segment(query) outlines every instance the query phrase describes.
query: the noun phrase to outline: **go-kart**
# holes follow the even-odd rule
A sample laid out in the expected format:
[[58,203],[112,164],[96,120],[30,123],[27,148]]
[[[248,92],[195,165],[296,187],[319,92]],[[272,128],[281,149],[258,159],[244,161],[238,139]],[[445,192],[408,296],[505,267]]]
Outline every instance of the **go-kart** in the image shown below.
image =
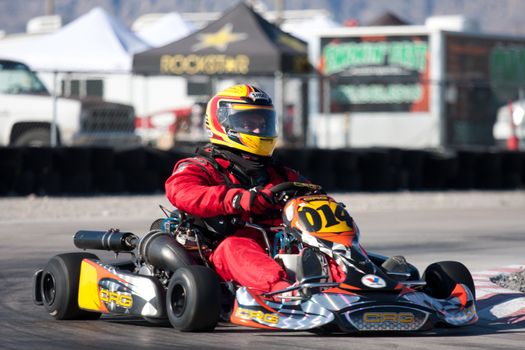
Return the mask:
[[[471,325],[477,321],[474,284],[470,272],[462,263],[451,261],[436,262],[428,266],[420,279],[419,271],[401,256],[387,257],[363,250],[359,242],[359,228],[343,204],[326,195],[318,185],[293,182],[280,184],[271,189],[275,201],[283,204],[283,225],[276,227],[264,227],[235,218],[230,222],[209,222],[176,210],[171,211],[161,207],[167,217],[153,221],[149,232],[140,238],[134,234],[113,229],[106,231],[78,231],[74,237],[74,245],[81,249],[107,250],[131,255],[131,259],[123,262],[104,263],[95,255],[84,252],[61,254],[52,258],[43,269],[37,271],[33,278],[33,300],[56,319],[96,319],[102,314],[129,315],[140,316],[152,323],[168,323],[180,331],[212,331],[220,320],[246,326],[269,329],[308,330],[320,333],[366,331],[408,331],[427,330],[436,325],[453,326]],[[293,284],[286,289],[262,294],[248,287],[220,280],[208,260],[209,254],[220,241],[216,226],[249,227],[260,232],[265,241],[268,254],[283,266]],[[344,272],[343,279],[335,280],[330,265],[335,263]]]

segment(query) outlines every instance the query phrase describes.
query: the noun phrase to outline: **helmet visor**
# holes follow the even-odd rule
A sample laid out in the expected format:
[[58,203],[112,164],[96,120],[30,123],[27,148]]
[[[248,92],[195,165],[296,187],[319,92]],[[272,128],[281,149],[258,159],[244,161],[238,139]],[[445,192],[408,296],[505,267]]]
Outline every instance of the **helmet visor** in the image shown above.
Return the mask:
[[239,109],[232,106],[220,107],[219,114],[223,118],[219,118],[222,125],[232,130],[251,135],[267,137],[276,137],[277,135],[276,115],[273,108],[256,107]]

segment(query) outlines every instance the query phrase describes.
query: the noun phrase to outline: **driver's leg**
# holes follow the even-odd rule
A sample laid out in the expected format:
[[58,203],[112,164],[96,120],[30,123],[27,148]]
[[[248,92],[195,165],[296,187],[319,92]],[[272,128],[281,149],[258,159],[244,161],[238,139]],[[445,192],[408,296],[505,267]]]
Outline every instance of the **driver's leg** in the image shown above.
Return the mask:
[[223,280],[227,281],[232,280],[238,284],[257,289],[262,293],[271,291],[278,287],[279,289],[286,288],[289,284],[286,280],[286,273],[280,265],[268,256],[264,249],[254,238],[230,236],[222,241],[213,253],[210,259],[214,266],[216,271]]

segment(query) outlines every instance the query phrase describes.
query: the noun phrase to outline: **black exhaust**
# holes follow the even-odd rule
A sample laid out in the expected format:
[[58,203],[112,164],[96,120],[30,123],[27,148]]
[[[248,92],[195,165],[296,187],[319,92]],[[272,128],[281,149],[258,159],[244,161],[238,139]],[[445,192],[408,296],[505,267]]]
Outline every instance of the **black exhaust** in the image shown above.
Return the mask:
[[193,263],[192,259],[184,247],[172,236],[166,233],[159,231],[151,231],[140,240],[138,249],[140,257],[147,263],[155,267],[167,270],[172,272],[181,267],[192,265]]
[[99,231],[93,231],[81,230],[76,233],[74,237],[74,242],[75,246],[82,249],[107,250],[117,252],[126,252],[135,249],[138,241],[138,237],[132,233],[128,232],[122,232],[117,230]]

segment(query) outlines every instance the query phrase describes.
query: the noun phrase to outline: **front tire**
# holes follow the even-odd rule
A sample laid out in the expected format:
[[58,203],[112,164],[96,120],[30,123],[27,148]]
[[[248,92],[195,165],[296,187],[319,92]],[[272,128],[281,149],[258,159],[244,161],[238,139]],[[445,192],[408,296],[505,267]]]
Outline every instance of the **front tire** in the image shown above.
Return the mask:
[[425,280],[427,284],[426,288],[429,294],[433,297],[440,299],[444,299],[449,297],[456,285],[459,283],[466,285],[472,293],[475,301],[476,296],[474,283],[470,272],[462,263],[454,261],[445,261],[434,263],[428,266],[423,275],[423,280]]
[[99,260],[96,255],[88,253],[69,253],[53,256],[43,269],[40,286],[43,304],[45,308],[51,316],[58,320],[77,319],[99,319],[100,313],[84,311],[79,308],[78,303],[78,295],[81,261],[86,258]]
[[177,269],[171,278],[168,287],[166,305],[168,317],[171,324],[175,329],[188,332],[205,331],[212,331],[218,323],[219,319],[221,303],[220,296],[220,286],[218,278],[214,271],[204,266],[191,265]]

